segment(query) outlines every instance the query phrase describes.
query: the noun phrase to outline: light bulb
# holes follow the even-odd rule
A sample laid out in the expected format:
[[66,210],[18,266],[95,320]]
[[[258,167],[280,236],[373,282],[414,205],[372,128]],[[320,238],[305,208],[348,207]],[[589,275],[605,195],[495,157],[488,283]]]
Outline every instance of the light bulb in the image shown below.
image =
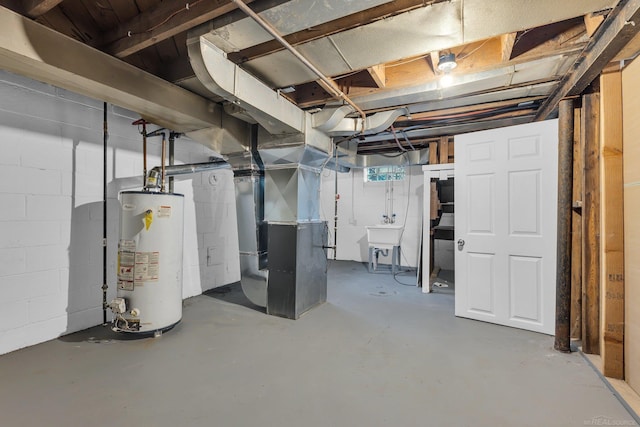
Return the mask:
[[445,88],[451,86],[453,83],[453,76],[447,73],[448,74],[445,74],[441,77],[440,82],[441,87]]

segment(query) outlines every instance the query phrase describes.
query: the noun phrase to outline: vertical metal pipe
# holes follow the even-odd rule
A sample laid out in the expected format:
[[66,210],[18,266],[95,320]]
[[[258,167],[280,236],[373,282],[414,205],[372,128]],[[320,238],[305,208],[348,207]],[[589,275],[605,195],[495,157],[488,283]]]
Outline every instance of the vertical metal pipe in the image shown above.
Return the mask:
[[554,349],[563,352],[570,352],[570,319],[571,297],[571,263],[572,241],[571,235],[572,211],[573,167],[573,152],[574,118],[573,100],[565,99],[559,103],[559,133],[558,156],[558,176],[557,261],[556,292],[556,316]]
[[107,324],[107,291],[108,287],[107,280],[107,161],[108,129],[107,108],[107,104],[105,101],[103,104],[103,243],[103,273],[102,296],[103,324]]
[[146,122],[143,118],[142,121],[142,125],[143,147],[143,187],[146,186],[147,170],[147,139]]
[[166,136],[164,132],[162,133],[161,154],[161,182],[160,189],[161,187],[161,192],[165,192],[165,174],[166,152]]
[[[174,165],[174,149],[175,143],[176,133],[172,131],[169,135],[169,165]],[[174,177],[170,176],[168,179],[169,186],[168,191],[169,189],[169,193],[174,193]]]
[[334,230],[333,253],[333,260],[337,260],[337,242],[338,220],[338,202],[339,198],[338,189],[338,149],[336,145],[334,148],[335,183],[334,194]]

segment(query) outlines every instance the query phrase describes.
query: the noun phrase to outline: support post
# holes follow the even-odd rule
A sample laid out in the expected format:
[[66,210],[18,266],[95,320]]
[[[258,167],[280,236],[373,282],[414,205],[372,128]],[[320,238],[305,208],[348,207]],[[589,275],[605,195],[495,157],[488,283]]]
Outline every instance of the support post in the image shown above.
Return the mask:
[[573,163],[573,203],[572,226],[572,281],[571,288],[572,296],[571,319],[571,338],[582,339],[582,204],[584,199],[583,192],[583,141],[580,128],[582,108],[574,103],[574,140]]
[[556,297],[556,309],[555,338],[554,349],[563,352],[570,352],[570,320],[571,298],[571,248],[572,244],[571,233],[573,174],[573,147],[574,123],[573,100],[565,99],[560,102],[559,111],[558,180],[557,258]]
[[602,217],[601,223],[602,291],[602,333],[601,353],[603,364],[603,374],[608,377],[624,379],[625,284],[624,279],[624,227],[623,204],[623,148],[622,125],[622,77],[621,72],[601,74],[601,195]]
[[600,174],[599,131],[600,125],[599,114],[600,94],[596,92],[583,95],[583,114],[581,120],[582,137],[584,141],[584,179],[583,183],[584,199],[583,204],[582,251],[583,255],[582,272],[583,289],[582,308],[582,350],[588,354],[600,354]]

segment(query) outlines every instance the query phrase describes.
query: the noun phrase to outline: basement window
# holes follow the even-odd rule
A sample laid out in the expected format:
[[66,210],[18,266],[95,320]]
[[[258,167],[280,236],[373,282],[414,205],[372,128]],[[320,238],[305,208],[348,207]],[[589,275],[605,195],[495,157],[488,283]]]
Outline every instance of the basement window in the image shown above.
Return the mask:
[[383,167],[375,167],[365,168],[364,178],[365,182],[375,182],[398,181],[404,180],[405,176],[405,170],[404,166],[385,166]]

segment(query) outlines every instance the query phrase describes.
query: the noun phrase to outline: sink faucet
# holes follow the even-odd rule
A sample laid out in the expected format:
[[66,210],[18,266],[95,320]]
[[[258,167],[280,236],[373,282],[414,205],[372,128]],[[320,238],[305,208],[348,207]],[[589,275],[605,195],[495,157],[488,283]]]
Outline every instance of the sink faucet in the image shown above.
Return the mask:
[[395,219],[396,215],[395,213],[391,215],[391,218],[389,215],[385,214],[381,217],[383,217],[383,223],[386,224],[393,224],[395,223]]

